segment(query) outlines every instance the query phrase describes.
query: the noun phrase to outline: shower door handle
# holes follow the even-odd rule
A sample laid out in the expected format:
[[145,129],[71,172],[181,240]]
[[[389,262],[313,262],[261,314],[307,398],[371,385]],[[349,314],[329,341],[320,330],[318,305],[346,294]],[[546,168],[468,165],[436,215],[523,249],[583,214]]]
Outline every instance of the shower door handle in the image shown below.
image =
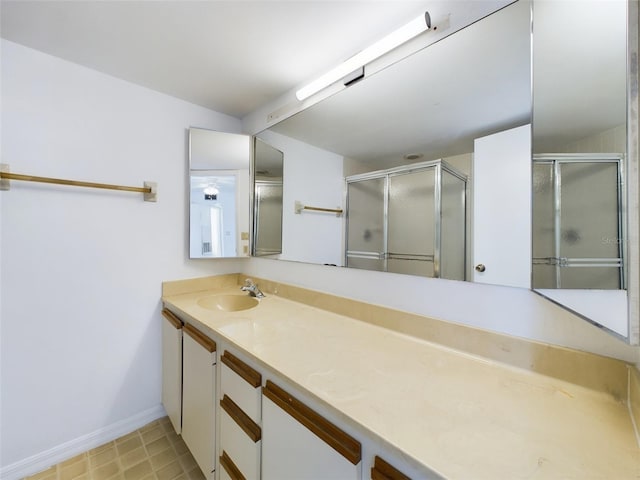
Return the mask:
[[485,271],[486,269],[485,265],[483,264],[479,264],[475,266],[475,269],[476,271],[481,273]]

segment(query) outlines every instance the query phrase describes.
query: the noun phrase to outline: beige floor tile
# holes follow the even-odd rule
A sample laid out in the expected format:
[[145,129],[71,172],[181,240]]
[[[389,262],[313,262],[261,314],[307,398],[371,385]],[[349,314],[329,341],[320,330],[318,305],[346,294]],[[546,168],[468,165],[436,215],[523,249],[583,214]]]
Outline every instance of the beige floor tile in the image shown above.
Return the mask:
[[142,433],[153,429],[160,425],[160,420],[156,420],[154,421],[149,423],[139,429],[139,432]]
[[83,453],[81,454],[76,456],[70,459],[60,463],[59,466],[63,468],[87,458],[87,453]]
[[166,436],[166,432],[164,430],[161,425],[157,425],[153,428],[140,433],[144,444],[147,444],[162,437]]
[[25,477],[25,480],[47,480],[51,477],[56,478],[57,472],[57,466],[53,466],[43,471],[33,475],[34,476]]
[[108,442],[87,452],[89,456],[95,455],[109,448],[114,446],[115,442]]
[[117,442],[116,447],[119,455],[123,455],[136,449],[143,445],[142,441],[139,435],[134,436],[136,437],[132,437],[127,440],[123,442]]
[[120,466],[116,461],[112,461],[97,468],[92,470],[91,474],[94,480],[105,480],[110,478],[121,472]]
[[168,416],[153,422],[112,442],[107,443],[72,458],[24,480],[204,480],[205,478],[181,437],[175,433]]
[[179,438],[174,444],[173,442],[173,447],[177,454],[180,455],[189,452],[189,451],[186,445],[182,439],[183,438]]
[[141,446],[119,457],[122,466],[124,470],[125,470],[143,461],[149,459],[146,450]]
[[154,471],[156,471],[161,468],[170,463],[177,460],[178,456],[172,448],[169,448],[161,452],[152,456],[150,460]]
[[161,427],[165,432],[170,433],[172,432],[175,433],[175,430],[173,426],[169,420],[168,422],[164,423],[161,424]]
[[94,469],[98,467],[114,460],[117,458],[118,454],[115,446],[112,444],[107,448],[103,449],[97,453],[89,456],[90,467]]
[[171,447],[171,443],[169,441],[166,437],[162,437],[146,445],[147,452],[151,456],[155,455]]
[[199,468],[195,468],[188,472],[188,478],[191,480],[205,480],[205,476]]
[[118,438],[114,441],[118,444],[126,442],[132,439],[133,438],[139,438],[139,430],[137,430]]
[[156,471],[155,473],[159,480],[172,480],[183,473],[182,468],[180,464],[177,460]]
[[153,473],[151,463],[147,460],[144,461],[124,471],[124,476],[125,480],[140,480],[149,475]]
[[194,458],[191,453],[187,452],[189,453],[184,454],[179,457],[179,460],[182,466],[184,471],[187,472],[197,467],[197,464]]
[[75,478],[88,472],[88,462],[87,458],[82,458],[82,459],[66,466],[59,468],[59,480],[71,480]]
[[123,474],[121,470],[120,472],[112,477],[111,477],[107,480],[125,480],[124,474]]
[[183,442],[182,437],[175,433],[175,431],[171,430],[173,431],[166,432],[166,436],[169,440],[169,441],[174,444],[177,442],[181,442],[182,440]]

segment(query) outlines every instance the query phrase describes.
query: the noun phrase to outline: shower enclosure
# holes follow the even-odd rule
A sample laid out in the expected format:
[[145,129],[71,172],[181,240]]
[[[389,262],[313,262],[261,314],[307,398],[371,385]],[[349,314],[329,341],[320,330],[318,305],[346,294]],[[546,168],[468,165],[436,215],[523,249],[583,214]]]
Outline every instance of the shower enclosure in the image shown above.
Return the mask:
[[466,271],[466,177],[441,160],[432,161],[347,177],[346,251],[344,264],[348,267],[408,274],[430,277],[464,280]]
[[596,289],[624,289],[624,206],[622,192],[623,183],[622,156],[617,154],[547,154],[534,156],[533,165],[534,192],[533,201],[533,288]]

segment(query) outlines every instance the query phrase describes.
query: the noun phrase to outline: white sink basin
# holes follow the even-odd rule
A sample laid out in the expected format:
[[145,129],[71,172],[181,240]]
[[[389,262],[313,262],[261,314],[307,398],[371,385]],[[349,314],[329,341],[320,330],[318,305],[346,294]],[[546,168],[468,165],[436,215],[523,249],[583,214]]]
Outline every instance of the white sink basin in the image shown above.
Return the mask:
[[257,306],[259,302],[256,298],[246,295],[240,295],[229,294],[225,295],[214,295],[201,298],[196,303],[201,307],[211,310],[218,310],[228,312],[235,312],[250,309]]

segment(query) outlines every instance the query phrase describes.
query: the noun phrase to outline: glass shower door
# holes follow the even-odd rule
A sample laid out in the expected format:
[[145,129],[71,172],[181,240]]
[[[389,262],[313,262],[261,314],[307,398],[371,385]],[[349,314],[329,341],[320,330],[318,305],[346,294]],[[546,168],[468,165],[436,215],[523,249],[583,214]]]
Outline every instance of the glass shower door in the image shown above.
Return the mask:
[[441,202],[440,215],[441,219],[440,244],[440,278],[455,280],[465,280],[466,262],[466,181],[442,168],[441,179]]
[[555,223],[556,216],[555,211],[555,177],[554,172],[555,162],[540,162],[536,161],[533,166],[532,239],[533,258],[532,273],[534,289],[556,288],[557,282],[556,251],[555,232],[556,228]]
[[537,289],[553,288],[576,289],[624,289],[623,272],[623,246],[620,241],[622,225],[621,175],[619,158],[567,155],[535,160],[533,168],[534,187],[533,214],[533,287]]
[[386,267],[385,186],[385,177],[374,178],[356,181],[348,183],[347,230],[347,244],[346,263],[347,267],[370,270],[385,271]]
[[596,289],[621,289],[621,271],[618,198],[618,164],[611,162],[571,162],[560,164],[560,220],[559,257],[569,268],[560,268],[560,288]]
[[434,256],[436,248],[436,222],[440,220],[436,214],[436,166],[421,171],[405,173],[389,176],[388,234],[388,255],[387,268],[389,272],[399,273],[432,277],[436,276],[436,270],[434,262]]

